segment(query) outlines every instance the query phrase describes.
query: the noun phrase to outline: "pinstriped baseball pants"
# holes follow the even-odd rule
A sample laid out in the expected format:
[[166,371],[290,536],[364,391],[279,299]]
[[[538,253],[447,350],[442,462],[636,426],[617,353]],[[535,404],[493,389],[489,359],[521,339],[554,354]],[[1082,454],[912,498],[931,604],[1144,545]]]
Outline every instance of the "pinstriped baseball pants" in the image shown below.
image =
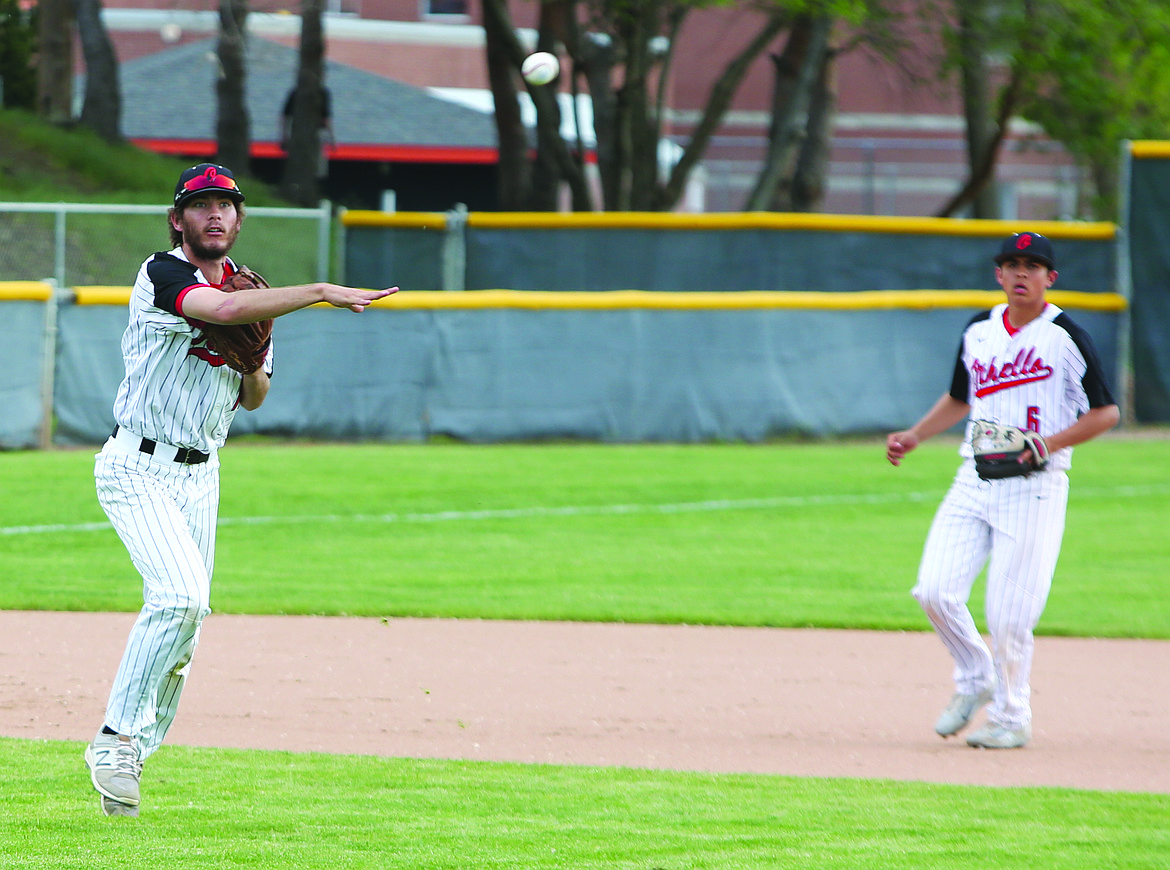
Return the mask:
[[110,440],[96,457],[95,471],[98,499],[143,579],[144,604],[132,629],[108,699],[105,724],[119,733],[130,735],[137,741],[143,761],[159,747],[173,721],[198,640],[201,623],[210,612],[209,601],[219,497],[219,460],[215,454],[204,464],[187,465],[161,460],[140,452],[131,452]]
[[[997,688],[987,716],[990,722],[1015,729],[1031,722],[1030,679],[1034,646],[1034,630],[1046,605],[1064,533],[1069,481],[1064,471],[1051,471],[993,482],[980,481],[969,459],[961,467],[934,518],[923,552],[917,583],[912,592],[954,660],[955,689],[966,694],[982,691],[995,679]],[[967,604],[974,582],[986,564],[987,572],[985,611],[991,651],[980,635]]]

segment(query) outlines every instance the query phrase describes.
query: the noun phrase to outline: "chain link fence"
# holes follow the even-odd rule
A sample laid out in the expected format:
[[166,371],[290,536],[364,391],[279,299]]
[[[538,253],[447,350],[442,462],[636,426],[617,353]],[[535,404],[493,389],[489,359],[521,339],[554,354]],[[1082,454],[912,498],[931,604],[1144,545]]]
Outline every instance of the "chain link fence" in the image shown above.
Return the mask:
[[[92,285],[126,286],[132,284],[143,260],[154,251],[170,249],[166,206],[59,203],[22,203],[0,202],[0,281],[52,280],[58,288]],[[329,280],[332,209],[325,201],[316,209],[255,207],[246,211],[245,227],[231,257],[261,272],[274,286]]]

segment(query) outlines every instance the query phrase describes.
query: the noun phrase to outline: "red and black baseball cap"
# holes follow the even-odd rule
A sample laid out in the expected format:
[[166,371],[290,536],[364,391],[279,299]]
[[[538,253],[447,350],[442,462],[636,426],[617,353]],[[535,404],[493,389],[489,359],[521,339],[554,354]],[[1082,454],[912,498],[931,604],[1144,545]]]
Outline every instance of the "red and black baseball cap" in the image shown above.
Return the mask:
[[1051,270],[1055,269],[1055,262],[1053,249],[1050,241],[1047,237],[1035,232],[1023,231],[1010,236],[1003,241],[1000,251],[994,260],[997,265],[1001,264],[1008,259],[1016,257],[1026,257],[1044,263]]
[[178,208],[193,197],[212,191],[228,195],[238,202],[243,202],[245,197],[235,181],[233,173],[225,167],[209,163],[201,163],[183,171],[176,185],[174,197],[174,207]]

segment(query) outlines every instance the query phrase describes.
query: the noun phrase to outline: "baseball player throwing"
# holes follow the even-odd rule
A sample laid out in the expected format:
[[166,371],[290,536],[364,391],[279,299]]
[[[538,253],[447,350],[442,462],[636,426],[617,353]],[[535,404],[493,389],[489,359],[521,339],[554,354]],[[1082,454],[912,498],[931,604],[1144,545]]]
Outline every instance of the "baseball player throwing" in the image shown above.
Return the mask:
[[[1031,738],[1030,676],[1034,644],[1033,631],[1045,607],[1063,536],[1072,448],[1114,427],[1120,419],[1091,339],[1064,311],[1046,301],[1046,291],[1057,278],[1051,241],[1037,233],[1022,232],[1005,239],[995,260],[997,278],[1007,301],[973,318],[963,333],[950,389],[913,427],[887,436],[887,458],[894,466],[923,441],[970,417],[968,436],[960,449],[963,461],[931,525],[913,593],[954,661],[955,694],[934,727],[945,739],[966,727],[980,708],[990,703],[986,724],[966,738],[971,747],[1022,748]],[[987,564],[986,618],[993,647],[989,652],[967,606],[973,582]],[[995,458],[984,463],[984,443],[1011,429],[1025,448],[1005,465],[1003,442],[986,449]]]
[[234,370],[209,345],[203,331],[210,324],[248,324],[269,320],[321,301],[357,312],[398,289],[364,290],[325,283],[225,292],[220,289],[239,268],[228,256],[243,224],[245,197],[228,168],[201,163],[180,173],[168,219],[173,250],[149,256],[139,270],[129,305],[129,321],[121,342],[126,370],[113,407],[117,426],[95,460],[97,497],[143,579],[144,604],[133,627],[110,692],[104,724],[83,754],[106,815],[138,815],[142,766],[162,742],[174,718],[209,602],[219,496],[218,454],[237,409],[255,410],[269,393],[273,354],[270,340],[259,349],[258,369],[247,374]]

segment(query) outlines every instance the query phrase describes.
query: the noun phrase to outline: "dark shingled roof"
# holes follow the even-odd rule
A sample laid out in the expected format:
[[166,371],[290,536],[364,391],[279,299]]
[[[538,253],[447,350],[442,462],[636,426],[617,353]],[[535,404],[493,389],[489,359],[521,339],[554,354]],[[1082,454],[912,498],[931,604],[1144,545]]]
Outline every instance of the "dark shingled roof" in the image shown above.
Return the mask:
[[[334,134],[338,145],[367,145],[461,148],[496,148],[496,132],[492,116],[431,96],[424,90],[331,61],[325,61],[325,84],[331,90]],[[121,64],[120,71],[123,104],[122,131],[128,139],[215,140],[216,103],[215,78],[217,71],[216,38],[189,43]],[[251,139],[256,142],[278,142],[282,107],[295,82],[298,59],[297,50],[254,36],[248,37],[246,96],[251,122]]]

